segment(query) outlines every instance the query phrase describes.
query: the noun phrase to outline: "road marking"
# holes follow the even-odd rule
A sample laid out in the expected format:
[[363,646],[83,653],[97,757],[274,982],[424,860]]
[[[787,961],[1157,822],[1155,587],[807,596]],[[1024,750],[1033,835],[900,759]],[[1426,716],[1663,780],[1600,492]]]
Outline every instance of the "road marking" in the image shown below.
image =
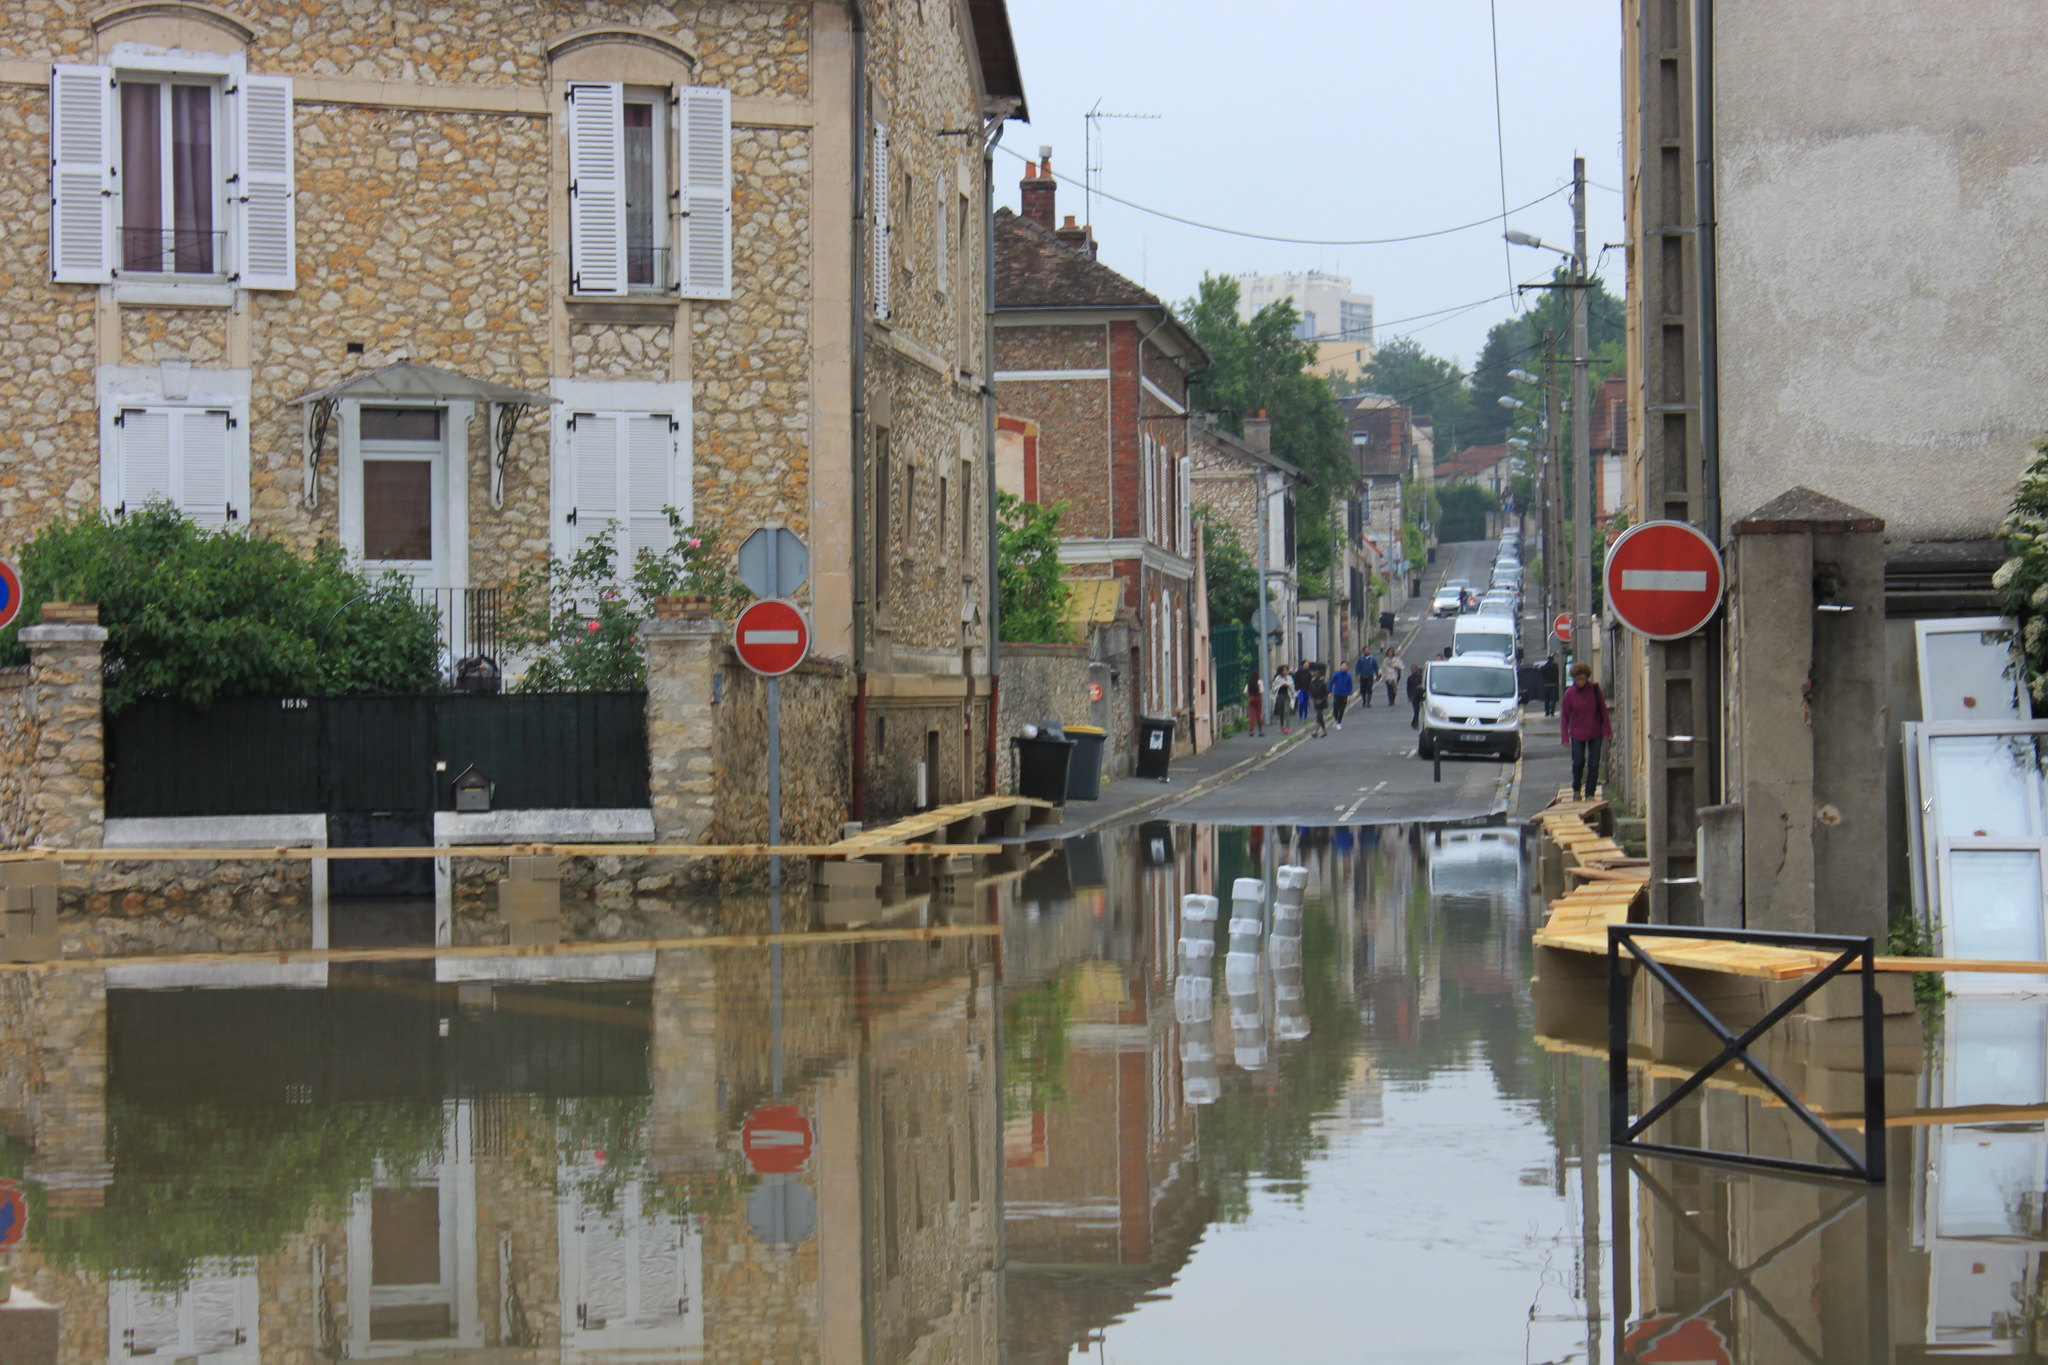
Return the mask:
[[1344,811],[1339,820],[1340,824],[1348,823],[1368,798],[1361,797],[1348,809]]
[[1647,569],[1623,569],[1621,587],[1626,590],[1639,591],[1701,592],[1707,589],[1707,574],[1703,571],[1652,570]]

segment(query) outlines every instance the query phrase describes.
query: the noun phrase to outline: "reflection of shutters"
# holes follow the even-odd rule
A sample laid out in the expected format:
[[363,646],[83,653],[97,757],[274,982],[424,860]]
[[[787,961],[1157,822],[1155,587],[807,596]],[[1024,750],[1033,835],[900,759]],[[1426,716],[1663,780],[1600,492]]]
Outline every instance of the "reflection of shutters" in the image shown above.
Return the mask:
[[212,1270],[199,1269],[180,1292],[150,1291],[134,1280],[116,1280],[108,1288],[108,1323],[112,1340],[109,1355],[114,1362],[180,1360],[206,1362],[253,1362],[259,1355],[257,1336],[258,1295],[253,1267],[238,1273],[231,1266],[211,1261]]
[[679,92],[681,119],[679,188],[682,264],[678,277],[683,298],[724,299],[732,297],[732,234],[731,91],[715,87],[683,87]]
[[877,123],[873,130],[871,163],[869,169],[871,197],[871,306],[875,317],[886,320],[890,315],[890,204],[891,168],[887,127]]
[[100,283],[112,279],[111,225],[113,220],[113,170],[114,148],[112,72],[106,67],[59,65],[52,67],[50,103],[51,147],[51,279],[61,283]]
[[671,419],[665,414],[628,416],[624,422],[624,480],[629,494],[622,562],[629,566],[643,550],[660,555],[673,543],[673,529],[667,509],[673,502],[671,479],[675,447]]
[[182,1307],[179,1295],[151,1292],[135,1292],[130,1302],[126,1325],[118,1346],[119,1356],[134,1357],[176,1354],[184,1344]]
[[242,96],[237,165],[240,176],[241,229],[239,286],[250,289],[291,289],[295,287],[294,133],[292,83],[288,77],[244,76],[238,85]]
[[588,1333],[625,1327],[654,1327],[679,1321],[687,1315],[687,1290],[683,1261],[683,1230],[675,1220],[651,1223],[624,1217],[625,1227],[587,1210],[584,1222],[578,1228],[581,1256],[579,1293],[576,1304],[577,1328]]
[[623,85],[574,82],[568,89],[567,120],[569,146],[571,293],[587,295],[626,294],[623,116]]

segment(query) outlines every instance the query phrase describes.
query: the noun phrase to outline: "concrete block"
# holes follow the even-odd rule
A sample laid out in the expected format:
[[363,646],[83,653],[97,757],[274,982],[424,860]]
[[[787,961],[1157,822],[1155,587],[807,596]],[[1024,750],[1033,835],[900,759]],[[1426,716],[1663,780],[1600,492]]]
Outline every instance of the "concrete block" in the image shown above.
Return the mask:
[[562,908],[559,882],[523,881],[507,881],[499,883],[498,896],[501,919],[510,924],[524,924],[558,919]]
[[44,1302],[25,1290],[16,1288],[4,1302],[0,1302],[0,1361],[7,1365],[55,1365],[60,1358],[60,1313],[58,1308]]
[[[1799,1012],[1820,1019],[1860,1019],[1862,1011],[1860,974],[1845,974],[1830,981],[1801,1004]],[[1887,1016],[1917,1014],[1911,974],[1882,972],[1876,975],[1879,999],[1883,1011]],[[1773,1003],[1784,998],[1803,983],[1797,980],[1771,984]]]
[[847,888],[877,891],[883,885],[883,868],[880,863],[872,862],[825,859],[814,863],[814,884],[821,888]]
[[61,864],[55,859],[40,859],[0,863],[0,885],[10,886],[59,885],[61,878]]
[[563,941],[563,927],[558,920],[533,922],[514,922],[509,924],[510,942],[515,945],[557,945]]
[[18,963],[51,961],[61,956],[61,944],[55,935],[10,935],[0,939],[0,962]]
[[871,892],[848,891],[842,888],[830,894],[812,898],[813,920],[818,926],[832,928],[850,927],[873,922],[883,915],[882,902]]
[[507,879],[522,881],[559,881],[561,877],[561,858],[553,856],[518,855],[507,858]]
[[30,894],[30,909],[39,912],[46,912],[53,915],[59,910],[59,886],[52,881],[45,883],[36,883],[27,888]]

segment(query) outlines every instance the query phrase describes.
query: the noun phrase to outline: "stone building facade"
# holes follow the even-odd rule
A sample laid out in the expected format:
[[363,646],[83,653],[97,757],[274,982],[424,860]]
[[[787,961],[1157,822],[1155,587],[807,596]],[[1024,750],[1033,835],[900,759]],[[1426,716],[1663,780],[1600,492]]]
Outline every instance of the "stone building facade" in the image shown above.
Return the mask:
[[1123,584],[1124,602],[1135,609],[1140,641],[1135,704],[1142,714],[1176,719],[1176,747],[1190,748],[1198,691],[1194,626],[1202,585],[1195,571],[1187,403],[1189,374],[1207,365],[1207,355],[1160,300],[1097,260],[1094,240],[1070,221],[1054,229],[1055,187],[1049,164],[1031,163],[1023,184],[1023,215],[1002,209],[995,216],[997,453],[999,487],[1045,505],[1064,504],[1061,558],[1075,578],[1114,578]]
[[[36,0],[0,18],[0,128],[15,151],[0,174],[0,383],[17,420],[0,437],[0,542],[17,546],[54,518],[168,499],[199,521],[307,545],[336,539],[365,565],[453,595],[501,586],[534,564],[606,536],[628,556],[696,525],[732,548],[755,526],[784,525],[809,541],[812,573],[793,596],[815,616],[815,652],[874,676],[869,691],[944,733],[933,796],[962,797],[987,781],[973,726],[988,693],[985,433],[986,132],[1023,106],[1002,5],[776,1],[447,5],[382,0],[314,14],[286,0],[78,5]],[[915,785],[908,748],[881,743],[865,749],[869,818],[899,814]],[[854,516],[876,471],[887,486],[864,501],[903,511],[861,527]]]
[[[1270,424],[1258,418],[1247,419],[1245,436],[1240,438],[1223,429],[1210,414],[1197,414],[1189,426],[1193,502],[1197,509],[1206,508],[1233,529],[1264,584],[1267,603],[1279,622],[1292,621],[1299,598],[1293,533],[1295,491],[1302,472],[1270,452]],[[1269,638],[1262,649],[1261,677],[1270,676],[1285,651]]]

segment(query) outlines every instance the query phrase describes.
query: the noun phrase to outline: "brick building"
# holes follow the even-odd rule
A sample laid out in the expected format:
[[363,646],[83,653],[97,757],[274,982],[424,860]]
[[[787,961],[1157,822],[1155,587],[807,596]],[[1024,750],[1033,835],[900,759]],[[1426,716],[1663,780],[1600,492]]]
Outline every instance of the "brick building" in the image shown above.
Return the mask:
[[1409,408],[1381,395],[1355,394],[1342,399],[1340,406],[1360,483],[1352,501],[1352,517],[1358,539],[1364,542],[1376,571],[1387,576],[1397,596],[1406,596],[1409,585],[1402,580],[1415,568],[1406,561],[1403,544],[1404,483],[1421,468],[1413,414]]
[[1186,403],[1188,373],[1208,363],[1205,352],[1159,299],[1097,260],[1095,242],[1071,220],[1054,229],[1055,182],[1048,168],[1032,163],[1023,182],[1023,215],[999,209],[995,219],[998,486],[1044,504],[1064,503],[1062,559],[1076,578],[1117,578],[1137,623],[1135,706],[1144,714],[1177,718],[1176,745],[1185,749],[1193,733],[1195,595],[1203,589],[1194,567]]
[[17,546],[53,518],[165,498],[199,521],[309,546],[332,539],[370,570],[400,572],[441,595],[454,618],[537,561],[610,536],[629,554],[699,525],[733,548],[756,525],[784,524],[810,541],[812,573],[795,597],[814,613],[817,653],[851,661],[863,700],[853,777],[857,812],[873,819],[982,788],[987,747],[988,611],[984,127],[1023,108],[1002,2],[952,6],[764,0],[492,4],[488,16],[407,0],[374,0],[309,16],[296,0],[111,4],[87,16],[59,0],[27,0],[0,18],[0,127],[14,151],[0,189],[0,393],[17,419],[0,438],[0,540]]
[[1627,399],[1628,382],[1626,373],[1610,375],[1598,385],[1591,397],[1591,418],[1588,430],[1590,456],[1595,474],[1591,485],[1595,499],[1594,514],[1597,521],[1603,522],[1627,506],[1627,469],[1628,447]]

